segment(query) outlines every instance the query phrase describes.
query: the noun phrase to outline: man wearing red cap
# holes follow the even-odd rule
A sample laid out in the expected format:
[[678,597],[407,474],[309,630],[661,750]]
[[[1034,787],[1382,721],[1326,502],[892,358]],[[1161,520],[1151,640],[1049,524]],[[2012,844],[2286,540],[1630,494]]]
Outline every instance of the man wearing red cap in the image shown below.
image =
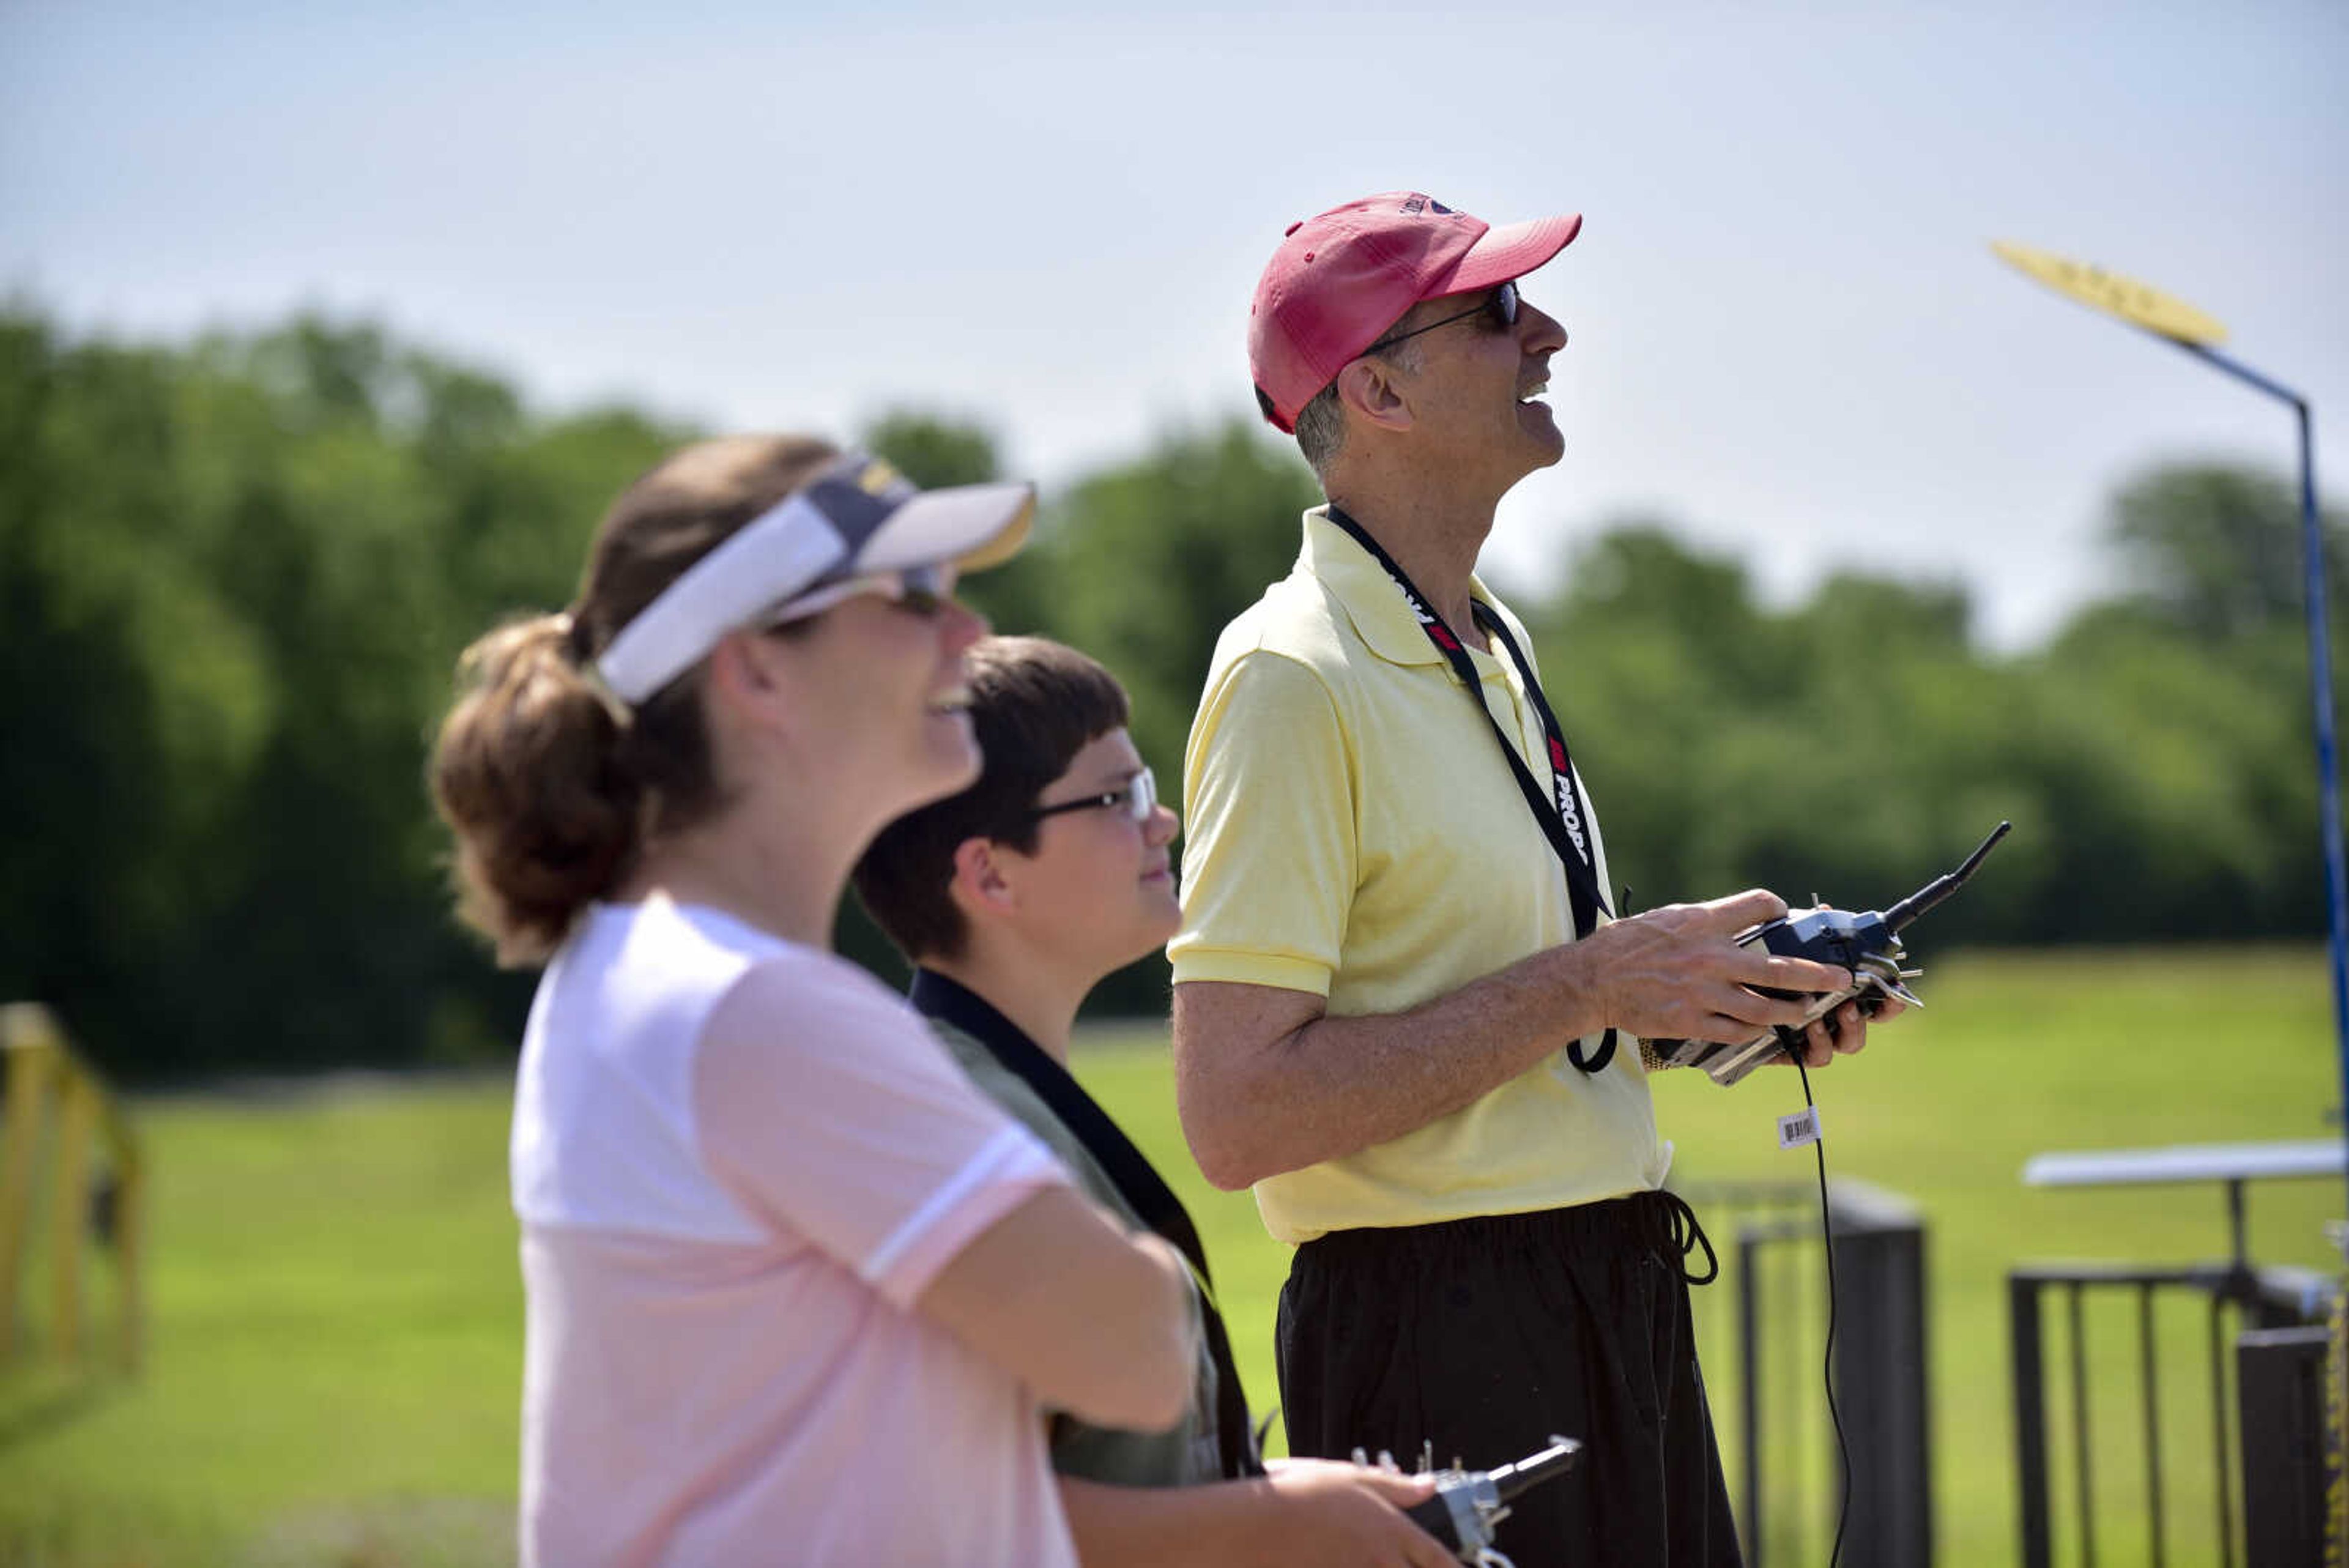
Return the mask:
[[[1686,1205],[1662,1189],[1671,1148],[1658,1139],[1638,1037],[1744,1039],[1764,1025],[1801,1023],[1802,1005],[1757,993],[1846,989],[1844,970],[1739,950],[1733,934],[1785,909],[1765,890],[1625,917],[1609,898],[1606,851],[1557,714],[1572,711],[1572,672],[1544,692],[1523,626],[1474,576],[1500,496],[1564,449],[1543,392],[1566,329],[1519,295],[1517,283],[1576,237],[1578,215],[1496,228],[1414,192],[1352,202],[1291,228],[1258,283],[1249,328],[1250,364],[1265,416],[1298,439],[1330,502],[1307,513],[1297,567],[1223,632],[1185,756],[1185,928],[1174,942],[1174,1048],[1183,1125],[1202,1169],[1221,1188],[1253,1187],[1268,1230],[1299,1248],[1281,1300],[1276,1347],[1291,1452],[1336,1457],[1360,1446],[1489,1468],[1537,1450],[1556,1432],[1585,1439],[1580,1470],[1518,1499],[1499,1543],[1522,1563],[1734,1564],[1737,1547],[1691,1338],[1688,1260],[1711,1251]],[[1812,1064],[1864,1044],[1864,1021],[1852,1006],[1809,1036]]]

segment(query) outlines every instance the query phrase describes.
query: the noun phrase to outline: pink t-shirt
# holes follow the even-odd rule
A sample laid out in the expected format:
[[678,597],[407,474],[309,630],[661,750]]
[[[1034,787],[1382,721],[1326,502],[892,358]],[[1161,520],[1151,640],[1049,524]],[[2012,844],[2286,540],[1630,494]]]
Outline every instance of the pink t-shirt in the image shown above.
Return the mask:
[[[970,1086],[908,1008],[862,971],[834,956],[780,940],[719,912],[655,897],[637,906],[597,905],[544,972],[529,1018],[519,1076],[511,1157],[528,1304],[520,1538],[524,1565],[945,1564],[1019,1568],[1076,1563],[1035,1405],[1025,1388],[911,1306],[956,1252],[1041,1187],[1070,1179],[1038,1139]],[[768,1018],[728,1008],[722,1031],[709,1027],[718,1004],[747,980],[752,995],[788,996]]]

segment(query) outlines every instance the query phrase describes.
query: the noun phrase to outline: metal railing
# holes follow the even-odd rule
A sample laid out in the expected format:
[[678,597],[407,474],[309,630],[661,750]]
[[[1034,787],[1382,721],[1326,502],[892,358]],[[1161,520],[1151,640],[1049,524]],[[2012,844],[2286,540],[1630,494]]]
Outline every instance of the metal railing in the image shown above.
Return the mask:
[[116,1354],[122,1368],[135,1372],[142,1363],[144,1326],[142,1261],[146,1171],[139,1141],[102,1079],[72,1048],[52,1013],[35,1003],[0,1005],[0,1055],[5,1058],[5,1116],[0,1116],[0,1365],[15,1360],[27,1345],[21,1298],[34,1230],[36,1197],[46,1188],[48,1206],[47,1264],[51,1295],[46,1345],[54,1358],[69,1366],[82,1365],[86,1352],[85,1261],[93,1241],[112,1252],[117,1282]]
[[[2214,1183],[2224,1194],[2231,1255],[2227,1262],[2194,1264],[2088,1263],[2020,1265],[2007,1274],[2023,1568],[2051,1568],[2059,1552],[2054,1444],[2062,1442],[2068,1478],[2067,1559],[2091,1568],[2116,1543],[2099,1537],[2117,1515],[2133,1537],[2140,1530],[2153,1568],[2167,1568],[2173,1522],[2207,1494],[2221,1568],[2313,1562],[2322,1526],[2323,1480],[2309,1478],[2324,1448],[2325,1317],[2335,1307],[2336,1281],[2309,1269],[2252,1265],[2248,1257],[2244,1189],[2250,1181],[2337,1174],[2344,1158],[2337,1140],[2040,1155],[2025,1165],[2024,1181],[2042,1187]],[[2134,1321],[2135,1453],[2111,1440],[2112,1428],[2127,1423],[2130,1402],[2114,1384],[2118,1355],[2091,1334],[2092,1305],[2108,1320],[2117,1307]],[[2200,1366],[2166,1393],[2161,1370],[2178,1366],[2177,1308],[2164,1315],[2167,1302],[2199,1314]],[[2209,1431],[2171,1448],[2163,1412],[2184,1400],[2206,1406]],[[2060,1315],[2067,1355],[2051,1400],[2051,1324]],[[2165,1323],[2174,1342],[2167,1358],[2159,1349]],[[2117,1511],[2110,1502],[2116,1492],[2133,1493]],[[2107,1376],[2091,1376],[2099,1358]]]
[[1826,1284],[1816,1186],[1809,1182],[1689,1183],[1675,1189],[1696,1208],[1721,1252],[1723,1277],[1713,1288],[1695,1293],[1700,1348],[1748,1567],[1825,1562],[1847,1490],[1851,1500],[1843,1561],[1882,1568],[1927,1568],[1933,1559],[1927,1366],[1925,1227],[1920,1213],[1908,1200],[1854,1180],[1831,1182],[1828,1207],[1835,1252],[1837,1310],[1833,1376],[1852,1470],[1842,1474],[1826,1398]]
[[[2306,1270],[2216,1263],[2167,1268],[2118,1264],[2043,1265],[2016,1268],[2008,1276],[2023,1568],[2053,1568],[2057,1546],[2051,1470],[2046,1298],[2059,1300],[2065,1328],[2064,1397],[2072,1542],[2079,1563],[2091,1568],[2098,1560],[2097,1461],[2127,1462],[2116,1445],[2097,1442],[2090,1371],[2089,1295],[2134,1299],[2137,1433],[2136,1463],[2143,1468],[2138,1513],[2148,1531],[2149,1562],[2160,1568],[2168,1561],[2171,1519],[2168,1461],[2209,1467],[2215,1496],[2214,1519],[2219,1561],[2229,1567],[2248,1560],[2237,1523],[2244,1519],[2243,1472],[2236,1462],[2238,1436],[2251,1437],[2254,1412],[2239,1407],[2228,1352],[2241,1333],[2304,1326],[2331,1306],[2333,1282]],[[2205,1314],[2203,1383],[2211,1414],[2208,1447],[2199,1452],[2166,1453],[2157,1320],[2163,1300],[2199,1301]],[[2274,1438],[2264,1414],[2258,1416],[2263,1436]]]

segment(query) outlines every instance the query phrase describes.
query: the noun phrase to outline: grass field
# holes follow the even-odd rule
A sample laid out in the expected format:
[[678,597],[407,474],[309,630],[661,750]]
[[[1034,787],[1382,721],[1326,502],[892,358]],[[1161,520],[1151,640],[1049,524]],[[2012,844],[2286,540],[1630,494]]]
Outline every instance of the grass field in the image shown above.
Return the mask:
[[[222,1564],[350,1568],[467,1568],[510,1560],[522,1311],[504,1182],[505,1085],[479,1081],[336,1080],[296,1094],[153,1099],[135,1108],[157,1174],[149,1369],[138,1381],[23,1367],[0,1380],[0,1565]],[[1952,958],[1927,977],[1928,1012],[1883,1032],[1868,1054],[1815,1076],[1832,1175],[1858,1177],[1917,1200],[1930,1221],[1931,1347],[1940,1562],[1961,1568],[2013,1563],[2016,1553],[2002,1281],[2011,1263],[2059,1257],[2187,1262],[2224,1253],[2224,1205],[2209,1189],[2033,1191],[2017,1179],[2023,1160],[2039,1151],[2323,1136],[2337,1093],[2323,954],[2296,950]],[[1182,1152],[1158,1030],[1101,1032],[1079,1070],[1176,1185],[1206,1232],[1247,1381],[1260,1408],[1273,1400],[1269,1319],[1287,1253],[1263,1235],[1248,1198],[1207,1190]],[[1673,1074],[1657,1090],[1679,1179],[1808,1177],[1810,1157],[1776,1151],[1775,1116],[1800,1104],[1794,1075],[1773,1072],[1726,1092]],[[2299,1180],[2252,1190],[2251,1243],[2258,1261],[2339,1268],[2320,1227],[2344,1208],[2340,1183]],[[2165,1412],[2206,1438],[2199,1327],[2182,1318],[2161,1335]],[[2170,1563],[2211,1561],[2208,1487],[2169,1499]],[[2100,1433],[2134,1430],[2133,1339],[2107,1334],[2119,1403],[2095,1408]],[[2135,1487],[2133,1443],[2099,1472],[2125,1514]],[[2109,1514],[2099,1544],[2113,1562],[2143,1559]],[[27,1324],[42,1333],[36,1279]],[[1728,1310],[1700,1292],[1700,1313]]]

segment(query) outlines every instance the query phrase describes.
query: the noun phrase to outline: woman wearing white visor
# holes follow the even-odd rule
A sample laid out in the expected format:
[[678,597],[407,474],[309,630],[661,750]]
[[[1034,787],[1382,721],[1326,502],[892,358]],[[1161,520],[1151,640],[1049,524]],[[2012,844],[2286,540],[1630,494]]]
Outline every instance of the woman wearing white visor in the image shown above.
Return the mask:
[[470,649],[432,764],[435,800],[455,833],[460,907],[512,964],[545,964],[524,1037],[512,1135],[512,1179],[528,1302],[521,1524],[525,1564],[1072,1564],[1035,1401],[1120,1427],[1164,1428],[1185,1407],[1195,1334],[1183,1264],[1155,1238],[1132,1236],[1080,1197],[1038,1140],[971,1087],[899,999],[828,950],[834,911],[853,864],[882,825],[974,779],[979,762],[962,702],[961,654],[984,626],[949,597],[955,572],[996,564],[1019,547],[1034,503],[1024,484],[917,493],[883,464],[804,439],[741,437],[687,448],[623,493],[599,526],[574,607],[501,628]]

